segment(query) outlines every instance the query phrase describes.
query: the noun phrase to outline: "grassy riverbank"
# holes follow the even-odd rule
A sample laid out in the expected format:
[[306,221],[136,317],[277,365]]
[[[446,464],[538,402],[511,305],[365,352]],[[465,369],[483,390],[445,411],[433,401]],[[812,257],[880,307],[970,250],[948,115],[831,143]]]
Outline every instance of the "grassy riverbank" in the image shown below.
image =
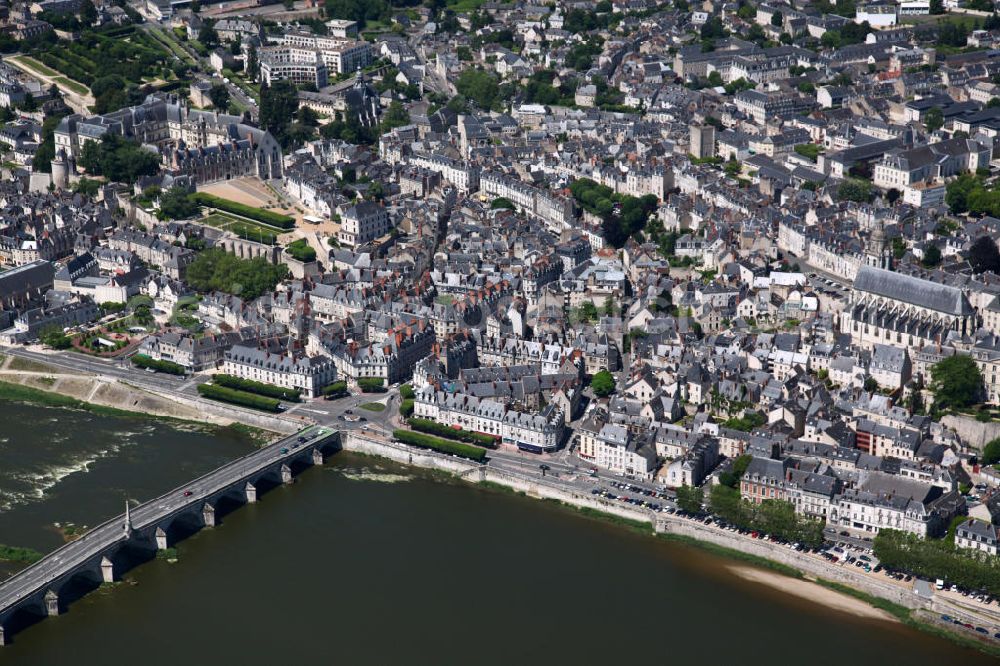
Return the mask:
[[260,446],[273,440],[278,434],[270,431],[240,423],[234,423],[224,426],[191,420],[127,410],[95,404],[57,393],[13,383],[0,381],[0,401],[6,400],[29,403],[44,406],[84,410],[97,415],[118,418],[153,420],[177,427],[193,428],[210,433],[234,432],[250,438],[256,446]]
[[195,423],[166,417],[157,417],[147,414],[98,405],[67,396],[18,384],[0,381],[0,400],[7,400],[25,402],[46,406],[79,409],[102,415],[129,418],[162,418],[183,423]]

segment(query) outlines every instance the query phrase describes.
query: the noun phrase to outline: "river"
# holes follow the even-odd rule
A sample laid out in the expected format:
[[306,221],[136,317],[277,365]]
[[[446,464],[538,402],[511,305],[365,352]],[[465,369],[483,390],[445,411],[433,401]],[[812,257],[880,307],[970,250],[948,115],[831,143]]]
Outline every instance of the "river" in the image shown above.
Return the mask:
[[[90,594],[59,617],[45,620],[16,635],[12,645],[0,649],[0,664],[192,664],[603,664],[730,663],[890,664],[993,663],[986,656],[892,623],[831,611],[734,576],[724,560],[696,549],[643,536],[536,500],[471,486],[382,461],[341,452],[321,468],[307,470],[296,483],[265,494],[260,502],[226,515],[220,527],[202,531],[178,545],[178,562],[154,560],[130,572],[122,584]],[[100,416],[81,411],[0,402],[0,542],[49,550],[61,542],[52,522],[94,524],[120,510],[124,497],[149,498],[253,446],[241,435],[180,429],[154,421]]]

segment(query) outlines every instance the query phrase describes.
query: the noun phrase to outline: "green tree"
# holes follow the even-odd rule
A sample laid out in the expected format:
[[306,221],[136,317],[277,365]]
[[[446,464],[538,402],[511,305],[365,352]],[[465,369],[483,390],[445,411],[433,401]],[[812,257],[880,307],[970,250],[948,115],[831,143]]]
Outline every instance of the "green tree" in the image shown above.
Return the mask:
[[930,388],[935,397],[935,405],[942,409],[949,407],[965,407],[974,403],[980,395],[983,384],[981,373],[976,363],[969,355],[955,355],[944,359],[932,366],[931,371],[932,380]]
[[80,6],[79,15],[81,24],[85,26],[92,26],[98,20],[98,14],[96,8],[91,0],[83,0]]
[[160,212],[164,219],[184,219],[192,217],[198,212],[199,208],[198,204],[191,199],[188,192],[184,189],[179,187],[173,187],[160,196]]
[[929,132],[933,132],[941,128],[944,124],[944,120],[942,110],[938,107],[933,107],[925,113],[924,122],[925,126]]
[[1000,274],[1000,252],[995,241],[989,235],[983,235],[976,240],[970,249],[968,260],[974,271],[981,273],[989,271]]
[[697,514],[703,512],[704,496],[704,491],[698,487],[684,485],[676,489],[676,501],[679,508],[688,513]]
[[945,8],[942,0],[930,0],[930,14],[935,15],[941,15],[945,13]]
[[491,109],[499,99],[499,85],[495,76],[482,70],[472,69],[467,69],[460,74],[455,83],[456,90],[467,99],[474,101],[480,107],[487,110]]
[[230,95],[228,88],[224,85],[220,84],[214,84],[209,92],[209,97],[213,105],[216,109],[223,110],[229,109]]
[[780,11],[776,11],[772,13],[770,21],[771,25],[775,27],[780,27],[783,25],[784,19],[783,15]]
[[848,178],[840,183],[837,193],[838,199],[852,201],[860,203],[866,203],[871,201],[873,197],[872,187],[870,182],[862,179]]
[[931,244],[925,249],[922,260],[922,264],[926,267],[931,268],[940,264],[942,257],[940,250],[936,245]]
[[603,309],[605,316],[612,316],[615,314],[616,308],[614,301],[609,295],[605,300],[603,307]]
[[1000,462],[1000,438],[994,439],[985,445],[980,460],[983,465],[993,465]]
[[71,339],[63,332],[62,328],[53,325],[44,329],[40,333],[39,338],[43,344],[51,348],[60,350],[70,348],[72,345]]
[[109,131],[103,135],[100,141],[88,141],[80,152],[79,163],[89,174],[106,176],[110,181],[133,183],[141,176],[153,175],[159,170],[160,160],[156,153],[144,148],[137,143],[126,139]]
[[591,382],[591,388],[596,396],[601,397],[605,397],[611,394],[615,389],[615,380],[613,375],[607,370],[602,370],[593,375]]
[[287,267],[283,265],[273,265],[261,258],[249,260],[241,259],[218,248],[214,248],[200,252],[193,262],[187,267],[186,280],[190,286],[201,292],[220,291],[241,296],[249,300],[273,290],[276,285],[287,276]]
[[290,80],[275,81],[271,86],[261,85],[260,125],[274,136],[285,147],[291,144],[289,129],[292,120],[298,108],[298,92],[294,84]]
[[200,28],[197,41],[209,49],[213,48],[219,44],[219,37],[214,27],[214,22],[209,20],[205,20]]
[[392,129],[410,124],[410,116],[404,105],[397,100],[391,102],[389,107],[383,115],[380,122],[381,129],[384,133],[392,130]]
[[255,46],[251,45],[248,50],[245,68],[246,75],[250,80],[255,81],[257,80],[259,73],[259,62],[257,50]]

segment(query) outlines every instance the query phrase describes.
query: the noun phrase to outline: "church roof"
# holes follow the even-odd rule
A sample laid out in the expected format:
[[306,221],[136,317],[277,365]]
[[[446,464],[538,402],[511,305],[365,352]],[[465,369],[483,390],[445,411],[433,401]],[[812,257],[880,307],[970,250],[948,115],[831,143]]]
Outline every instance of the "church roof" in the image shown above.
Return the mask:
[[854,285],[855,290],[867,292],[886,298],[956,316],[970,316],[975,312],[961,289],[898,273],[868,266],[864,266],[859,269]]

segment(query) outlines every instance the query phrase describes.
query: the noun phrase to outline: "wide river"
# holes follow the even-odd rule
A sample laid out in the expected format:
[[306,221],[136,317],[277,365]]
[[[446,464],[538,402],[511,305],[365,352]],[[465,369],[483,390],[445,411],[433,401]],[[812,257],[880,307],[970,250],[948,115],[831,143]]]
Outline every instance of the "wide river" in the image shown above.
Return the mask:
[[[89,595],[59,617],[45,620],[14,636],[14,644],[0,649],[0,664],[60,665],[171,664],[719,664],[991,664],[986,656],[888,622],[868,620],[826,609],[732,575],[728,561],[694,549],[642,536],[535,500],[469,486],[373,459],[339,453],[323,468],[307,470],[295,484],[266,493],[261,502],[226,515],[221,526],[179,543],[179,561],[154,560],[128,573],[124,584]],[[125,497],[145,500],[253,447],[239,434],[179,429],[157,422],[0,401],[0,543],[50,550],[62,541],[53,523],[95,524],[122,509]]]

